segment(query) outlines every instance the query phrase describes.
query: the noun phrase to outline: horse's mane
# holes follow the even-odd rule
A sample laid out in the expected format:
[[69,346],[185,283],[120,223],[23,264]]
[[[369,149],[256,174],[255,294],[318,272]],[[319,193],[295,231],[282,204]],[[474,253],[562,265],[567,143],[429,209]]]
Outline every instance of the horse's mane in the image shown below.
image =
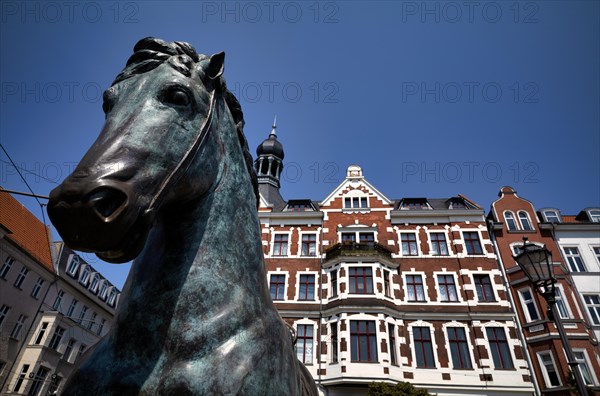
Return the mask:
[[[150,71],[167,61],[169,65],[187,77],[191,77],[195,64],[207,62],[209,58],[205,55],[197,53],[193,46],[185,42],[167,42],[158,38],[148,37],[137,42],[134,48],[134,53],[128,60],[125,68],[116,77],[111,86],[130,77]],[[215,86],[221,93],[232,115],[236,128],[239,141],[244,155],[245,163],[251,179],[256,199],[257,207],[259,202],[258,183],[256,173],[253,166],[253,159],[250,153],[247,141],[243,132],[243,128],[245,123],[240,103],[234,95],[227,89],[224,77],[219,77],[218,81],[215,81]]]

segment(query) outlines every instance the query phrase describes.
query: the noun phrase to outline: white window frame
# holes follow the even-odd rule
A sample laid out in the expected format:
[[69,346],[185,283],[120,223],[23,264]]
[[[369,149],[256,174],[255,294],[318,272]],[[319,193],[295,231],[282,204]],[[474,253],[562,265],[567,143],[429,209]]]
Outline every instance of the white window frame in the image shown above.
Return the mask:
[[[535,228],[532,221],[531,220],[531,216],[530,218],[529,213],[524,210],[519,210],[517,213],[517,217],[519,221],[520,227],[522,231],[533,231],[536,229]],[[527,221],[529,225],[529,229],[525,227],[524,223],[523,225],[523,220]],[[521,216],[524,215],[524,218]]]
[[[448,358],[448,363],[453,369],[460,370],[474,370],[476,367],[476,361],[473,353],[474,349],[472,346],[471,339],[470,330],[469,326],[463,323],[454,321],[452,322],[447,322],[442,325],[442,328],[445,341]],[[471,368],[454,368],[453,363],[452,354],[448,337],[447,329],[452,327],[453,328],[462,328],[465,332],[465,336],[468,347],[468,351],[470,359],[471,364]]]
[[337,233],[339,243],[343,243],[342,234],[354,234],[354,243],[360,243],[360,234],[365,234],[372,233],[373,235],[374,243],[378,243],[378,233],[377,228],[373,227],[367,227],[363,225],[351,225],[353,226],[341,227],[338,228]]
[[110,284],[106,279],[102,279],[99,285],[98,298],[99,298],[104,301],[106,300],[108,290],[110,286]]
[[[562,246],[563,252],[567,263],[566,263],[570,273],[588,272],[588,270],[580,250],[579,246],[574,246],[570,245],[572,246]],[[579,257],[582,267],[583,265],[583,270],[573,270],[570,259],[570,258],[574,257]],[[567,251],[567,249],[574,249],[577,251],[576,255]]]
[[75,254],[71,254],[67,263],[66,272],[66,273],[72,277],[76,277],[77,271],[81,263],[79,256]]
[[[342,212],[367,212],[371,211],[369,195],[360,190],[352,190],[345,194],[342,200],[341,204],[342,208]],[[358,203],[358,206],[354,206],[354,199],[357,199]],[[350,203],[350,207],[345,207],[348,199]],[[366,202],[366,207],[361,206],[363,202]]]
[[[318,301],[318,294],[319,290],[318,283],[318,277],[319,273],[315,271],[298,271],[296,274],[296,286],[297,284],[296,291],[295,300],[301,302],[311,302]],[[299,299],[300,291],[300,279],[301,275],[313,276],[314,284],[314,294],[313,299],[307,299],[301,300]]]
[[[441,367],[439,360],[437,351],[438,347],[436,341],[435,333],[435,329],[432,323],[427,322],[420,320],[416,320],[418,321],[413,322],[408,325],[408,333],[412,359],[412,363],[411,367],[414,369],[423,370],[435,370]],[[433,355],[435,367],[418,367],[417,364],[413,327],[428,327],[429,329],[431,342],[433,351]]]
[[[590,319],[590,323],[595,326],[600,326],[600,293],[586,293],[581,297],[583,297],[586,309],[586,314]],[[598,304],[592,302],[591,304],[587,302],[587,297],[594,297],[598,299]],[[595,322],[591,313],[591,309],[592,307],[598,322]]]
[[[344,279],[347,290],[343,293],[348,297],[358,297],[360,298],[365,297],[374,296],[378,293],[376,281],[376,271],[378,267],[376,263],[370,262],[358,262],[344,267],[345,271],[345,275]],[[350,269],[354,269],[358,268],[369,269],[371,270],[371,275],[372,293],[357,293],[356,291],[352,292],[351,290],[350,273]],[[338,286],[340,280],[338,276]],[[340,293],[338,289],[338,297]]]
[[[319,235],[320,233],[317,231],[300,231],[299,233],[298,246],[298,257],[311,258],[316,258],[320,257],[319,248],[320,244]],[[303,239],[304,235],[315,235],[315,254],[313,255],[307,254],[309,255],[304,255],[302,251]],[[288,246],[289,248],[289,244],[288,242]]]
[[[317,354],[317,350],[316,339],[317,331],[316,322],[312,321],[308,319],[302,319],[295,322],[293,326],[295,331],[298,335],[298,325],[311,326],[313,331],[312,338],[312,346],[311,357],[310,362],[305,362],[304,364],[309,366],[314,365],[315,358]],[[297,355],[296,347],[295,346],[294,351]]]
[[88,284],[90,279],[91,273],[91,268],[89,265],[85,265],[82,271],[80,276],[79,283],[86,287],[87,287]]
[[[562,285],[557,283],[555,286],[555,291],[556,307],[558,312],[561,319],[571,319],[574,317],[569,303],[568,302],[565,291]],[[562,316],[559,308],[559,304],[563,304],[567,314],[566,318]]]
[[590,245],[590,248],[592,252],[592,254],[596,259],[598,264],[600,264],[600,246],[598,245]]
[[[501,300],[498,295],[498,293],[496,289],[496,285],[494,281],[495,275],[492,271],[478,271],[476,272],[470,272],[470,279],[472,283],[472,289],[474,296],[477,300],[478,303],[484,304],[488,304],[499,303]],[[479,300],[479,296],[477,292],[477,286],[475,282],[475,275],[486,275],[489,277],[490,283],[491,288],[494,295],[494,301],[483,300]]]
[[96,294],[98,290],[98,288],[100,284],[102,279],[100,274],[97,272],[95,272],[91,278],[92,278],[89,289],[92,293]]
[[513,369],[515,369],[518,367],[514,349],[513,340],[510,336],[510,332],[508,327],[505,323],[495,322],[497,321],[492,321],[481,325],[481,330],[484,336],[487,352],[488,354],[489,366],[495,370],[508,370],[501,368],[496,369],[494,364],[493,355],[489,338],[488,339],[487,328],[490,327],[503,328],[508,346],[508,350],[510,357],[512,361]]
[[[503,214],[506,226],[508,231],[518,231],[519,229],[519,224],[516,217],[512,211],[506,210]],[[514,229],[511,229],[509,225],[509,220],[507,216],[508,215],[512,216],[512,219],[511,219],[514,225]]]
[[[327,273],[327,280],[328,278],[327,285],[329,290],[328,291],[327,295],[329,299],[337,298],[340,297],[341,292],[340,289],[340,274],[339,272],[341,268],[341,266],[339,267],[331,267],[329,271],[325,273]],[[336,289],[336,294],[334,297],[333,292],[332,286],[333,284],[332,273],[335,273],[336,277],[335,276],[336,285],[335,283]]]
[[[578,353],[583,353],[583,363],[585,364],[589,374],[591,378],[592,384],[585,384],[589,386],[594,386],[598,385],[598,379],[594,370],[593,369],[587,350],[579,348],[574,348],[573,351],[574,355]],[[574,356],[576,361],[580,363],[579,367],[581,366],[582,360],[577,358],[577,356]],[[583,378],[583,373],[581,370],[580,372]]]
[[[349,315],[341,319],[346,321],[346,330],[337,332],[340,340],[338,346],[341,345],[341,339],[346,337],[348,346],[346,352],[341,352],[338,356],[338,361],[343,363],[343,355],[347,354],[349,362],[352,362],[352,337],[351,321],[371,321],[375,323],[375,329],[376,349],[377,361],[364,362],[364,364],[381,364],[382,360],[382,354],[381,345],[382,337],[387,337],[387,331],[381,332],[379,328],[379,319],[377,315],[372,315],[360,313],[357,314]],[[353,362],[356,364],[363,364],[363,362]]]
[[[410,231],[408,230],[402,230],[398,232],[399,249],[401,257],[418,257],[422,256],[421,248],[420,247],[419,230]],[[402,248],[402,234],[411,234],[415,235],[416,250],[417,254],[416,255],[404,254],[404,252]]]
[[269,271],[267,274],[267,284],[269,291],[269,296],[271,296],[270,294],[271,282],[271,275],[284,275],[284,280],[283,299],[272,300],[275,302],[279,302],[288,301],[287,295],[287,291],[289,284],[289,272],[285,271],[277,270],[275,271]]
[[[344,203],[343,201],[344,206],[343,209],[350,210],[370,209],[368,196],[345,196],[344,199]],[[355,203],[358,203],[358,206],[355,206]],[[366,203],[366,206],[363,206],[363,203]],[[351,204],[349,205],[351,206],[347,206],[347,203]]]
[[[561,218],[559,214],[558,210],[554,209],[546,209],[542,211],[542,215],[543,215],[545,221],[548,222],[552,223],[553,222],[559,223],[561,222]],[[548,214],[546,213],[551,212],[555,215],[550,217],[556,217],[556,221],[550,220]]]
[[[410,304],[422,304],[431,302],[428,291],[427,280],[427,274],[423,271],[411,271],[409,272],[402,272],[402,286],[404,293],[404,297],[403,301]],[[405,277],[409,275],[414,276],[421,276],[424,296],[425,300],[409,300],[408,296],[407,281]]]
[[[541,351],[536,353],[537,358],[541,369],[545,384],[547,388],[553,388],[562,386],[562,380],[556,364],[556,360],[554,359],[554,355],[550,349],[545,351]],[[559,382],[559,385],[553,385],[551,384],[547,368],[541,355],[546,355],[550,357],[551,360]]]
[[[381,279],[382,289],[382,293],[385,297],[389,298],[394,299],[394,295],[393,291],[394,289],[393,284],[393,276],[394,272],[382,266],[381,271],[382,276]],[[386,290],[386,275],[388,279],[388,287]]]
[[[454,304],[463,303],[461,292],[458,281],[458,275],[454,272],[439,271],[435,271],[433,274],[436,286],[437,294],[436,292],[437,298],[437,302],[440,302],[444,304]],[[447,276],[449,275],[453,276],[455,289],[456,289],[457,299],[456,301],[449,301],[451,300],[446,301],[441,299],[440,287],[438,277],[440,275]]]
[[[480,229],[460,229],[461,237],[461,241],[463,248],[462,257],[481,257],[487,255],[487,251],[485,247],[481,233]],[[464,233],[473,233],[477,233],[482,253],[478,254],[476,253],[470,254],[467,250],[467,246],[465,237]]]
[[600,222],[600,209],[593,208],[588,210],[588,216],[591,222],[595,222],[596,223]]
[[[292,232],[290,231],[273,231],[271,234],[270,252],[269,253],[270,257],[290,257],[291,255],[291,236]],[[277,235],[286,235],[287,237],[287,241],[286,243],[287,245],[285,254],[279,255],[274,255],[275,236]]]
[[[428,240],[429,256],[439,258],[451,257],[453,254],[449,242],[449,238],[447,230],[432,229],[426,231]],[[445,241],[447,253],[446,255],[438,254],[440,255],[433,255],[433,245],[431,235],[433,234],[443,234]]]
[[117,289],[113,286],[109,293],[108,292],[107,304],[112,307],[113,307],[116,305],[118,293],[117,294]]
[[[539,310],[535,299],[535,295],[533,291],[530,287],[526,287],[518,290],[519,300],[523,309],[525,317],[528,322],[532,322],[537,321],[542,319],[542,317]],[[527,304],[528,301],[532,302],[536,312],[538,318],[536,319],[531,318]],[[531,296],[531,300],[525,300],[524,292],[529,292]]]

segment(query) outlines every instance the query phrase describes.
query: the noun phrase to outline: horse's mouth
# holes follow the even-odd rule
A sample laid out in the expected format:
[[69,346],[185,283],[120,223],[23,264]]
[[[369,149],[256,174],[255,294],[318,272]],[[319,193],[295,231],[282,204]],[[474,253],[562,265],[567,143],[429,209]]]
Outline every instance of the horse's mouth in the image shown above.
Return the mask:
[[118,248],[100,251],[95,251],[95,254],[102,260],[112,263],[123,263],[131,261],[139,255],[143,249],[148,235],[149,229],[145,224],[136,224],[126,233],[127,237],[122,242]]
[[48,212],[53,223],[67,246],[75,250],[93,252],[101,259],[113,263],[124,263],[130,261],[139,255],[143,248],[149,231],[150,225],[138,207],[125,204],[125,198],[115,193],[117,199],[115,204],[108,200],[100,201],[96,194],[90,194],[91,198],[84,201],[67,202],[66,200],[51,198],[48,207]]

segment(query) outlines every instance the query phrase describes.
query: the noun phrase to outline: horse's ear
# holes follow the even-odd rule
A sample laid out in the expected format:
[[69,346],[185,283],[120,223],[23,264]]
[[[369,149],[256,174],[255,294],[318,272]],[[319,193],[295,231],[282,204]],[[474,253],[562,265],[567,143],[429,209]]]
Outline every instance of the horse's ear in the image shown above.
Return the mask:
[[209,78],[214,80],[222,75],[224,70],[224,64],[225,52],[220,52],[211,56],[206,70],[206,73]]

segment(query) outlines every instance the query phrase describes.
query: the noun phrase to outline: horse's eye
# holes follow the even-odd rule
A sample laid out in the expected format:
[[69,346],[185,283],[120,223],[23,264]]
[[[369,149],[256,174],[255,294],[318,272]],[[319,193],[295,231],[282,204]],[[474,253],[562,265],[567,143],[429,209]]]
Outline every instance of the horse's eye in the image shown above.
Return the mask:
[[188,105],[191,101],[188,93],[184,90],[178,87],[172,87],[164,93],[163,102],[171,104],[180,106],[184,106]]

